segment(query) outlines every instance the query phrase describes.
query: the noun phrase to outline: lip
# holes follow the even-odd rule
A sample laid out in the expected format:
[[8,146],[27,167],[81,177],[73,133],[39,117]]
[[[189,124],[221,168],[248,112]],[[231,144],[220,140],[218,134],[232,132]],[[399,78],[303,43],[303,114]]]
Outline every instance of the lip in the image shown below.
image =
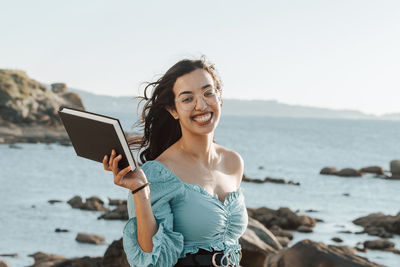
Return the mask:
[[[191,116],[191,120],[197,124],[201,126],[209,124],[213,118],[213,112],[202,112],[204,113],[199,113],[193,116]],[[206,114],[211,114],[211,116],[209,120],[204,122],[199,122],[194,120],[194,117],[199,116],[208,115]]]
[[190,117],[193,119],[194,117],[206,115],[210,113],[211,113],[212,116],[213,114],[213,112],[209,111],[208,112],[204,112],[196,114]]

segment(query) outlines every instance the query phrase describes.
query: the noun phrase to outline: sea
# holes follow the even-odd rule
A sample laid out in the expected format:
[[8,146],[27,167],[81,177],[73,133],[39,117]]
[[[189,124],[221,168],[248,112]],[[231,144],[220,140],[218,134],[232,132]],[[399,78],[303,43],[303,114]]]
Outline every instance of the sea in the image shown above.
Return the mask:
[[[400,121],[335,119],[324,119],[222,116],[215,134],[215,142],[239,152],[245,163],[245,175],[252,178],[272,177],[299,182],[301,186],[268,183],[258,184],[242,182],[247,207],[255,208],[264,206],[275,209],[286,207],[301,214],[324,220],[317,223],[312,234],[295,232],[290,246],[305,238],[328,244],[338,244],[330,239],[337,236],[344,241],[338,245],[356,246],[358,242],[378,239],[378,237],[355,233],[364,230],[351,222],[356,218],[377,212],[395,216],[400,210],[400,181],[382,179],[368,173],[361,178],[348,178],[320,175],[320,170],[325,167],[350,168],[358,169],[367,166],[378,165],[389,171],[390,160],[400,159]],[[103,212],[84,211],[71,208],[67,201],[78,194],[83,198],[98,196],[107,204],[108,198],[127,199],[127,190],[114,185],[111,173],[104,171],[101,164],[78,157],[73,148],[56,144],[17,144],[17,149],[3,143],[0,147],[0,254],[18,254],[17,257],[0,257],[12,266],[28,266],[34,263],[31,253],[40,252],[62,255],[68,257],[101,256],[112,242],[121,238],[125,222],[97,219]],[[393,267],[400,266],[400,256],[389,252],[368,250],[356,254],[383,265]],[[100,234],[107,239],[104,245],[79,244],[75,238],[78,233]],[[119,118],[125,130],[129,131],[136,118],[127,114],[108,114]],[[400,250],[400,236],[396,235],[392,240]],[[69,229],[64,233],[55,232],[56,228]],[[60,200],[60,203],[49,204],[48,200]],[[338,233],[345,230],[354,232],[350,234]]]

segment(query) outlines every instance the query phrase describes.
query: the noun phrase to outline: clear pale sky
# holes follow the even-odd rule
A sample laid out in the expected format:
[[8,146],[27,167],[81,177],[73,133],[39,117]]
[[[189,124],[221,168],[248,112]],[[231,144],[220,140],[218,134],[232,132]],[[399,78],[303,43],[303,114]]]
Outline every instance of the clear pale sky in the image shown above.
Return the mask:
[[0,68],[25,70],[31,78],[44,83],[65,82],[68,86],[100,94],[116,95],[137,95],[140,83],[155,79],[177,61],[185,57],[196,58],[203,54],[216,64],[224,83],[224,97],[244,99],[273,99],[284,103],[340,109],[355,109],[371,114],[400,112],[400,1],[343,0],[235,1],[204,0],[200,1],[88,1],[27,0],[23,1],[3,1],[0,6]]

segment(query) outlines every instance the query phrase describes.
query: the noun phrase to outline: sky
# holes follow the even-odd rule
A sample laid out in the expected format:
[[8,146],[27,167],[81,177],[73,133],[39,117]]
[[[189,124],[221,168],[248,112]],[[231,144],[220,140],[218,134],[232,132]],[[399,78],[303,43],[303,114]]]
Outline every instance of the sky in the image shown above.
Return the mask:
[[344,0],[332,0],[226,1],[220,0],[186,1],[135,1],[71,0],[67,1],[45,0],[0,1],[0,68],[25,70],[31,78],[44,83],[65,82],[69,87],[107,95],[137,95],[144,82],[158,79],[171,65],[184,58],[198,59],[202,54],[215,64],[223,81],[223,96],[227,98],[276,100],[283,103],[307,106],[357,110],[376,115],[400,112],[400,1]]

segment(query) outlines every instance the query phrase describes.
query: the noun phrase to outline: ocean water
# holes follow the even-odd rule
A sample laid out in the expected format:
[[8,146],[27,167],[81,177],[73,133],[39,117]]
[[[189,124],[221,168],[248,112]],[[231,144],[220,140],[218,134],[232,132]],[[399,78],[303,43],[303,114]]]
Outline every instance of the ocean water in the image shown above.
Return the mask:
[[[356,169],[377,164],[388,171],[390,160],[400,159],[400,122],[368,120],[337,120],[223,116],[216,132],[215,141],[242,154],[245,164],[245,175],[254,178],[274,177],[301,182],[300,186],[267,183],[263,184],[241,183],[248,207],[266,206],[271,208],[288,207],[302,214],[325,220],[315,226],[313,234],[295,233],[291,246],[303,238],[333,244],[332,237],[339,237],[344,240],[343,245],[354,246],[359,242],[378,238],[364,234],[339,234],[342,230],[359,231],[363,229],[351,223],[354,219],[375,212],[394,215],[400,211],[400,182],[375,178],[373,174],[359,178],[345,178],[319,175],[319,171],[326,166],[339,168],[351,167]],[[125,199],[128,191],[114,185],[111,174],[103,170],[101,164],[77,157],[72,147],[66,147],[54,144],[18,144],[20,149],[11,148],[7,145],[0,145],[0,254],[19,253],[17,258],[1,257],[13,266],[27,266],[35,262],[28,255],[39,251],[63,255],[67,257],[101,256],[112,241],[121,238],[124,221],[109,221],[96,219],[103,213],[73,209],[65,202],[77,194],[85,198],[95,195],[107,202],[107,197]],[[370,251],[359,255],[386,266],[400,266],[400,256],[391,252]],[[81,244],[75,241],[76,234],[82,232],[106,236],[106,243],[102,245]],[[125,115],[120,117],[123,127],[128,130],[134,120]],[[391,239],[400,250],[400,236]],[[69,229],[68,233],[55,233],[55,228]],[[63,200],[63,203],[49,204],[49,199]],[[307,213],[308,208],[318,212]]]

